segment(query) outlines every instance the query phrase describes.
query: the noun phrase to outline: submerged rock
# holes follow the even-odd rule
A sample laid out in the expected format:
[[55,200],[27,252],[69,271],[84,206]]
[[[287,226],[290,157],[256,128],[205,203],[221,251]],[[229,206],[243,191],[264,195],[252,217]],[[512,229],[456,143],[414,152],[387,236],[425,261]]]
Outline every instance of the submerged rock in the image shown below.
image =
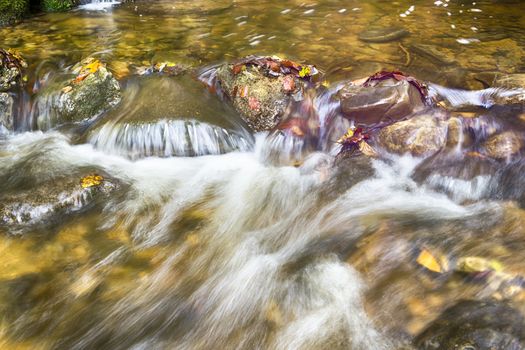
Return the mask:
[[118,185],[115,181],[95,174],[81,178],[68,176],[56,179],[21,192],[17,191],[10,191],[0,194],[0,225],[13,232],[32,225],[56,222],[63,220],[63,216],[86,211],[100,199],[106,197],[117,189]]
[[374,138],[374,144],[385,149],[390,152],[399,154],[410,153],[415,156],[430,155],[437,152],[445,146],[447,139],[447,133],[448,125],[444,115],[430,114],[423,114],[404,121],[400,121],[382,128]]
[[484,301],[464,300],[446,310],[415,339],[415,344],[418,349],[425,350],[455,350],[459,349],[466,350],[518,350],[525,349],[525,321],[523,315],[517,310],[505,303],[496,301]]
[[404,38],[410,34],[406,29],[397,27],[391,27],[389,28],[372,28],[360,33],[358,36],[359,39],[365,42],[378,43],[384,43],[398,40]]
[[87,121],[110,109],[119,103],[121,98],[120,86],[118,82],[102,63],[93,58],[88,58],[73,67],[72,70],[76,77],[64,83],[56,83],[49,86],[38,96],[34,108],[34,112],[37,116],[36,123],[39,130],[46,130],[65,123],[78,122],[82,122]]
[[172,156],[195,156],[224,153],[239,150],[248,150],[252,144],[252,139],[247,127],[234,110],[220,101],[216,96],[209,93],[201,83],[186,75],[175,77],[156,75],[131,78],[127,83],[122,102],[116,109],[112,111],[89,133],[88,140],[97,148],[110,153],[114,153],[134,159],[151,156],[167,157]]
[[218,68],[216,74],[217,82],[220,89],[231,101],[233,105],[241,114],[248,125],[255,131],[271,130],[278,124],[285,109],[290,101],[302,99],[302,93],[307,84],[317,72],[314,66],[302,65],[288,60],[275,57],[257,57],[251,56],[231,64],[226,64]]
[[398,72],[379,72],[369,78],[363,83],[350,82],[343,86],[338,93],[342,111],[347,118],[354,120],[357,124],[366,125],[386,123],[402,119],[424,108],[426,104],[427,92],[426,86],[411,77],[406,76],[402,73]]

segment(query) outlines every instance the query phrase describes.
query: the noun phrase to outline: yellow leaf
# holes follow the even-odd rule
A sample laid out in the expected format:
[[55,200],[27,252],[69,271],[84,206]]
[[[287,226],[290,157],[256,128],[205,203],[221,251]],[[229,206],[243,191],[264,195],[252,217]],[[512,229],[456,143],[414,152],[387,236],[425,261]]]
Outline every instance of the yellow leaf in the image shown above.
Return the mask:
[[89,188],[91,187],[100,185],[104,180],[104,178],[102,176],[95,174],[84,177],[84,178],[81,179],[81,187],[84,188]]
[[359,144],[359,150],[365,155],[369,157],[373,157],[374,158],[378,157],[378,155],[376,151],[367,143],[365,141],[361,141]]
[[100,61],[98,60],[96,60],[91,63],[88,64],[83,67],[83,70],[87,70],[91,73],[95,73],[102,65]]
[[303,78],[309,76],[311,74],[311,70],[309,66],[303,66],[299,72],[299,77]]
[[429,270],[435,272],[440,273],[442,272],[442,268],[440,264],[437,259],[433,256],[431,252],[424,248],[423,248],[420,253],[417,259],[417,263]]
[[354,129],[352,128],[348,128],[347,132],[336,142],[339,143],[344,143],[347,139],[351,138],[354,134]]

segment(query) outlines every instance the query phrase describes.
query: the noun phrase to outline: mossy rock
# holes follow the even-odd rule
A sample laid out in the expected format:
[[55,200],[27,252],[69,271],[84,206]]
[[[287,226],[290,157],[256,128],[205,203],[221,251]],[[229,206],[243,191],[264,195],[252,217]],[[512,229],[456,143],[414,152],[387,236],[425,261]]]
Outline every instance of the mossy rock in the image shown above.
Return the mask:
[[81,175],[71,174],[53,179],[23,191],[7,191],[1,195],[0,214],[0,227],[5,227],[9,232],[16,233],[38,225],[50,224],[63,222],[69,215],[85,212],[94,206],[99,201],[105,202],[114,191],[118,189],[119,183],[115,180],[88,172]]
[[120,101],[121,97],[120,84],[106,68],[105,65],[92,58],[87,58],[72,68],[72,73],[76,75],[67,74],[64,81],[58,81],[47,86],[37,98],[35,105],[38,117],[36,121],[38,129],[47,130],[63,124],[86,122],[117,105]]
[[66,11],[71,9],[79,4],[80,3],[76,0],[42,0],[41,5],[42,10],[48,12],[53,12]]
[[26,13],[29,9],[29,0],[0,0],[0,26],[7,25],[11,24],[21,19]]

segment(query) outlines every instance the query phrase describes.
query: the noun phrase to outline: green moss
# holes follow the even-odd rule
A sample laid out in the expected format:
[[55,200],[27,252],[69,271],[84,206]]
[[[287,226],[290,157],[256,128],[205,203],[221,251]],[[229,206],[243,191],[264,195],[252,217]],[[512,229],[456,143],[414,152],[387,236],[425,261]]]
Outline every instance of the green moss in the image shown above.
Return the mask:
[[29,7],[29,0],[0,0],[0,26],[10,24],[18,20],[28,11]]
[[41,7],[43,11],[52,12],[65,11],[69,10],[78,4],[78,0],[42,0]]

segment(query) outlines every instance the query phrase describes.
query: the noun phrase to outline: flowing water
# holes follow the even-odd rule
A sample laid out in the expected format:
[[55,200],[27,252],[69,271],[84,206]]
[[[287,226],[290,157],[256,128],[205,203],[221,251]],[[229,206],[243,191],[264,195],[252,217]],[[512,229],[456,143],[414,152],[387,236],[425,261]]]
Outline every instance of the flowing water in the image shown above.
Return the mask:
[[[0,349],[411,349],[413,338],[444,310],[459,300],[492,298],[505,301],[525,313],[525,196],[522,154],[495,162],[480,155],[480,144],[494,134],[512,131],[523,141],[523,106],[501,106],[500,100],[521,94],[522,90],[490,87],[495,76],[525,73],[525,10],[520,1],[392,1],[158,0],[119,4],[111,1],[86,2],[76,11],[35,16],[17,25],[0,29],[0,47],[18,49],[29,63],[27,83],[17,100],[16,132],[0,132],[0,191],[2,216],[0,236]],[[457,140],[444,151],[427,158],[381,153],[381,160],[352,159],[337,166],[338,139],[351,124],[340,117],[332,99],[343,80],[363,78],[383,68],[397,68],[429,82],[431,96],[445,105],[461,126]],[[184,78],[137,77],[142,67],[168,61],[194,67],[205,81],[217,63],[251,54],[278,54],[314,64],[323,72],[328,88],[287,111],[288,118],[319,118],[320,131],[309,140],[284,132],[252,134],[235,112],[195,80]],[[123,102],[108,114],[106,124],[91,123],[82,129],[52,128],[49,99],[40,93],[42,86],[61,79],[67,68],[89,55],[104,61],[123,86]],[[96,172],[111,182],[101,193],[67,187]],[[480,257],[491,263],[491,272],[461,273],[454,266],[467,257]],[[439,263],[439,272],[421,257],[426,251]]]

